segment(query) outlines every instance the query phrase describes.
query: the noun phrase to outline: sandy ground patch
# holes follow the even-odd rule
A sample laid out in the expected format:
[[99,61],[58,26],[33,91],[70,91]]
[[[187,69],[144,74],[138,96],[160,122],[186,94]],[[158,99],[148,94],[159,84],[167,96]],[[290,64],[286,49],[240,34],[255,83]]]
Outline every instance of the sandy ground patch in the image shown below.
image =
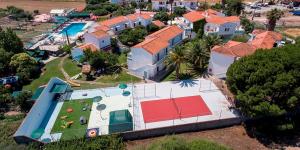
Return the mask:
[[[211,130],[195,132],[179,134],[178,135],[188,140],[197,138],[201,139],[205,139],[218,143],[225,145],[235,150],[262,150],[269,149],[255,139],[248,136],[243,126],[234,126],[232,127],[231,127],[220,129]],[[152,143],[156,140],[163,138],[161,137],[154,137],[156,138],[145,139],[143,140],[129,141],[126,143],[127,149],[132,150],[130,149],[142,148]]]
[[300,28],[289,28],[285,30],[284,29],[284,33],[295,38],[300,36]]
[[48,13],[51,9],[58,8],[76,8],[85,5],[85,3],[84,1],[78,2],[73,2],[55,1],[46,1],[28,0],[0,0],[0,8],[5,8],[12,5],[18,7],[25,9],[23,10],[32,11],[37,9],[42,13]]

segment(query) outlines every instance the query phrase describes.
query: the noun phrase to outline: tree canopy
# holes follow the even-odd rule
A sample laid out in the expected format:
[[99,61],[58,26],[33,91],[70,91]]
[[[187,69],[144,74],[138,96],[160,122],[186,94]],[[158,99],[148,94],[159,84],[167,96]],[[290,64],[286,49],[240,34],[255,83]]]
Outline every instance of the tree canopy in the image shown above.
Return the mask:
[[224,11],[227,16],[231,16],[233,15],[237,16],[241,14],[241,13],[244,8],[241,0],[226,0],[226,8],[225,6]]
[[121,42],[125,45],[130,46],[136,45],[138,43],[143,41],[145,36],[149,33],[147,31],[144,26],[140,26],[138,27],[137,27],[133,29],[132,28],[121,31],[121,32],[118,37]]
[[155,20],[159,20],[165,23],[170,19],[170,17],[168,13],[164,11],[159,11],[161,12],[156,13],[153,18]]
[[237,103],[237,107],[246,115],[250,117],[275,116],[294,112],[299,110],[300,88],[300,57],[299,48],[300,44],[299,43],[295,45],[289,45],[279,48],[274,48],[270,50],[259,50],[254,54],[250,56],[241,58],[230,66],[227,72],[227,82],[230,90],[236,95]]
[[246,33],[252,33],[252,31],[253,31],[255,26],[254,23],[253,23],[248,19],[244,16],[240,17],[240,22]]
[[5,51],[15,53],[13,54],[19,53],[24,51],[23,46],[23,44],[20,38],[14,33],[12,29],[6,29],[8,30],[3,30],[1,31],[0,29],[0,48],[3,48]]
[[283,11],[280,10],[280,9],[274,8],[276,9],[273,9],[267,13],[268,25],[268,30],[270,31],[274,31],[274,28],[275,30],[277,20],[279,20],[283,15],[284,14]]

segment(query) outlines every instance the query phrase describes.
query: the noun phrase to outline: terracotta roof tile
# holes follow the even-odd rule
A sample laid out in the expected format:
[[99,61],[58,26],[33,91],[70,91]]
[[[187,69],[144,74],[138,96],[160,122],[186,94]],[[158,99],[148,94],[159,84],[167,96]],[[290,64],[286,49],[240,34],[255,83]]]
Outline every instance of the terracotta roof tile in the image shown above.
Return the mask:
[[117,24],[127,21],[127,18],[124,16],[120,16],[110,19],[100,22],[100,25],[104,25],[108,27],[110,27],[116,24]]
[[256,48],[250,44],[249,43],[245,43],[233,41],[229,41],[225,44],[220,46],[217,46],[213,47],[212,51],[236,57],[242,57],[253,54],[256,50]]
[[88,49],[89,49],[93,52],[97,51],[98,50],[96,46],[94,44],[90,43],[87,43],[78,47],[84,51]]
[[255,30],[254,29],[253,33],[255,36],[255,37],[252,41],[248,42],[257,48],[268,49],[273,48],[275,42],[278,41],[282,40],[282,35],[279,33],[271,31]]
[[147,36],[144,41],[132,47],[137,48],[143,48],[151,54],[155,54],[161,50],[162,49],[167,48],[169,44],[169,40],[173,38],[182,33],[183,33],[183,29],[182,31],[178,26],[172,25],[174,26],[169,26],[162,29],[153,33],[152,34]]
[[109,36],[105,31],[101,30],[97,30],[91,33],[89,34],[91,34],[98,38],[103,38],[101,37]]
[[164,23],[158,20],[154,20],[156,21],[152,21],[152,23],[159,27],[163,27],[166,26]]
[[241,20],[236,16],[223,17],[219,16],[211,15],[211,16],[206,18],[206,22],[216,24],[222,24],[230,22],[238,22]]
[[195,22],[203,19],[206,17],[203,15],[203,11],[192,11],[190,12],[185,14],[182,16],[191,22]]

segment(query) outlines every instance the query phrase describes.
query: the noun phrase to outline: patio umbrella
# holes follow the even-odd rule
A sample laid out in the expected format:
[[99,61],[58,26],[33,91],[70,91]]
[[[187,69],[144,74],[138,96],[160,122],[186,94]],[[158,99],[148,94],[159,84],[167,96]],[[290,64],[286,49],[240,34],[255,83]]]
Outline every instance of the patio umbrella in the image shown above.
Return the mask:
[[123,90],[127,88],[127,84],[123,83],[122,82],[119,86],[120,89],[124,89]]
[[102,97],[100,96],[96,96],[95,98],[94,96],[94,101],[97,102],[101,101],[102,99]]
[[43,135],[44,131],[45,130],[40,128],[32,132],[31,137],[34,139],[38,139]]

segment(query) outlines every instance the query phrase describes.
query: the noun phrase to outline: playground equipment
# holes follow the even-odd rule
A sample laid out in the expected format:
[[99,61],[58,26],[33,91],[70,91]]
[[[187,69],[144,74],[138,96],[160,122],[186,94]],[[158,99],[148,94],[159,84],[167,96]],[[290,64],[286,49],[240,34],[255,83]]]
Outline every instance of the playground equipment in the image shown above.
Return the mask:
[[75,82],[72,80],[67,80],[67,84],[68,83],[73,87],[80,87],[80,84]]
[[66,128],[70,128],[70,126],[75,122],[73,121],[69,121],[67,122],[63,120],[62,123],[61,127],[65,129]]
[[67,111],[69,113],[73,112],[73,109],[72,108],[68,108]]

